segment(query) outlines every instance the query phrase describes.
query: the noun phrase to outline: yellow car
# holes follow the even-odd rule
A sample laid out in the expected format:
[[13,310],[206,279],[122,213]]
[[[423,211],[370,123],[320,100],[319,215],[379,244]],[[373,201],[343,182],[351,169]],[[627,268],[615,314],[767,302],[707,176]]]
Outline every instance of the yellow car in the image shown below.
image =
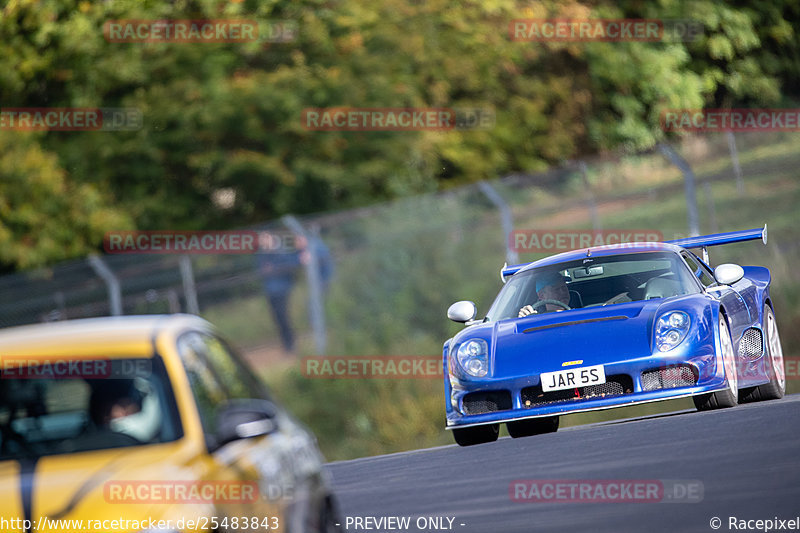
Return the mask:
[[340,531],[340,523],[329,479],[313,436],[272,400],[262,384],[205,320],[190,315],[173,315],[87,319],[12,328],[0,331],[0,531],[42,532],[91,531],[114,532],[189,531],[278,531],[290,533]]

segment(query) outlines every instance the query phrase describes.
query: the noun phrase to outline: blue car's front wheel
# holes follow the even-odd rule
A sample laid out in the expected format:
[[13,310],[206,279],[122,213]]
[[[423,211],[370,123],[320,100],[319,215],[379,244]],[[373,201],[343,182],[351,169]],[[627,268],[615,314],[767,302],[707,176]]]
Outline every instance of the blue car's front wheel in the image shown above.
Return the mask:
[[768,366],[770,379],[770,383],[758,387],[761,398],[765,400],[776,399],[782,398],[785,394],[786,382],[783,353],[780,339],[774,314],[770,306],[765,306],[765,323],[767,354],[769,358]]
[[720,313],[719,322],[719,328],[720,346],[727,388],[717,392],[695,396],[693,398],[696,408],[700,411],[737,406],[738,402],[738,384],[737,363],[734,351],[729,328],[727,321],[724,315]]
[[783,352],[774,314],[771,308],[765,303],[763,331],[765,335],[765,350],[767,372],[770,380],[768,383],[748,389],[745,395],[745,401],[754,401],[780,399],[785,395],[786,379]]

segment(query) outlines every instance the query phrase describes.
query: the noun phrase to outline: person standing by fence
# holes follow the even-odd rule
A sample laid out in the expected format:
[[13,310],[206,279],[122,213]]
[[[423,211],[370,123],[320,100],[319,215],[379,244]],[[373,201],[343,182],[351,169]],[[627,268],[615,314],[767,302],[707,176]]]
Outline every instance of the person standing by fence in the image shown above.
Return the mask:
[[300,235],[290,234],[285,235],[272,232],[264,231],[259,233],[259,251],[256,255],[259,272],[263,279],[263,287],[272,310],[273,316],[279,332],[283,348],[287,354],[293,354],[295,350],[295,340],[294,333],[291,323],[289,303],[292,289],[296,283],[298,272],[302,266],[308,263],[309,259],[306,238]]

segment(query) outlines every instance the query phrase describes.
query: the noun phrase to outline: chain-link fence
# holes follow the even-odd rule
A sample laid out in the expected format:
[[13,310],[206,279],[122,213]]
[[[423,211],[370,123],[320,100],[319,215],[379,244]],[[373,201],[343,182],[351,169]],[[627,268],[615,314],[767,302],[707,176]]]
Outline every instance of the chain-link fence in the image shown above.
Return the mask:
[[[289,321],[297,336],[298,353],[359,354],[433,353],[458,327],[445,320],[444,311],[454,300],[474,299],[484,313],[500,286],[499,270],[506,259],[528,261],[543,256],[507,248],[510,226],[516,229],[636,228],[657,230],[667,239],[688,235],[686,187],[681,171],[656,150],[652,153],[564,163],[562,167],[536,175],[519,174],[442,192],[354,210],[283,219],[253,229],[290,230],[307,234],[314,268],[298,268],[288,304]],[[50,268],[0,277],[0,327],[113,314],[197,312],[214,322],[234,343],[247,350],[280,351],[279,332],[256,255],[147,255],[123,254],[63,263]],[[752,244],[711,251],[714,265],[724,259],[772,267],[775,287],[789,301],[784,323],[796,316],[799,276],[790,266],[799,255],[796,219],[800,185],[796,172],[800,159],[789,134],[735,134],[739,172],[731,157],[730,137],[723,134],[692,139],[674,147],[690,165],[697,178],[696,195],[701,233],[759,227],[770,222],[770,248],[765,251]]]

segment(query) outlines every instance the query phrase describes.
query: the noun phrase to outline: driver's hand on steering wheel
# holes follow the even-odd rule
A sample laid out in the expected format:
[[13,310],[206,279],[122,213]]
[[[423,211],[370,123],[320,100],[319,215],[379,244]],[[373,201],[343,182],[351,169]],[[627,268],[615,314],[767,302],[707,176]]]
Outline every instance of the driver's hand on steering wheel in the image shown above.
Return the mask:
[[526,305],[519,310],[518,317],[523,317],[527,316],[531,314],[538,314],[538,310],[534,309],[532,305]]

